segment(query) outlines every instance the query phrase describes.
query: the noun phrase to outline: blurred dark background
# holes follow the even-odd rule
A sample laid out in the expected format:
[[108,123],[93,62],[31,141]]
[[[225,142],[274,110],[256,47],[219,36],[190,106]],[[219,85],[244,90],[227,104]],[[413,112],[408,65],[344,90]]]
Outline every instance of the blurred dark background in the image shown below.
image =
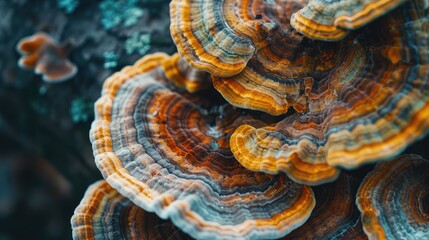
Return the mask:
[[[13,239],[71,239],[70,218],[88,186],[95,181],[102,178],[94,163],[89,137],[89,129],[94,116],[93,105],[100,95],[102,83],[110,75],[146,54],[161,51],[171,54],[176,51],[169,33],[168,0],[0,0],[0,240]],[[31,70],[20,69],[17,64],[20,55],[16,50],[16,45],[20,39],[33,35],[38,32],[45,32],[61,43],[65,44],[69,53],[69,60],[79,67],[77,75],[68,81],[61,83],[46,83]],[[429,151],[424,149],[429,139],[423,139],[407,149],[407,152],[419,154],[427,158]],[[373,167],[369,165],[351,173],[361,177]]]

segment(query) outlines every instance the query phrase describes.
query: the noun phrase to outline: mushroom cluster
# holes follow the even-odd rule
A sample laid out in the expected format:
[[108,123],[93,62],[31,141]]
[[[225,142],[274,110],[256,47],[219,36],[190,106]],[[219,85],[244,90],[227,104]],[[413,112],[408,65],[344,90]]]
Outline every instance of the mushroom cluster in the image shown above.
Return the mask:
[[[358,168],[362,164],[393,159],[410,144],[429,133],[429,4],[427,0],[336,1],[316,0],[249,0],[173,0],[170,5],[171,33],[178,50],[172,57],[161,53],[149,55],[107,79],[95,107],[96,117],[90,133],[96,163],[105,180],[90,187],[72,219],[74,239],[113,239],[117,238],[158,239],[315,239],[382,239],[400,236],[429,237],[429,217],[427,179],[413,172],[426,173],[427,161],[415,156],[406,155],[380,165],[362,181],[340,170]],[[398,195],[386,197],[392,202],[385,203],[383,194],[390,195],[391,176],[401,176],[394,188],[402,187]],[[399,220],[392,220],[392,213],[414,220],[408,225]]]
[[[365,163],[388,159],[396,155],[411,143],[427,133],[429,128],[429,53],[428,31],[429,23],[427,1],[408,1],[395,10],[364,28],[351,33],[341,41],[333,42],[316,41],[296,32],[285,18],[294,20],[293,16],[284,16],[288,13],[277,9],[290,6],[293,11],[305,5],[305,1],[268,1],[242,1],[241,5],[231,0],[218,1],[178,0],[171,3],[171,32],[180,54],[193,66],[211,73],[214,86],[228,102],[237,107],[263,111],[272,115],[284,116],[280,122],[259,128],[246,125],[240,126],[231,137],[231,150],[239,162],[248,169],[274,174],[284,172],[295,181],[310,185],[316,185],[335,180],[339,171],[337,167],[354,168]],[[198,16],[211,16],[206,19]],[[228,24],[232,22],[243,24]]]
[[[299,226],[307,220],[315,204],[315,200],[311,188],[291,181],[284,175],[272,175],[264,173],[254,173],[245,168],[236,161],[229,148],[229,139],[234,129],[243,124],[258,126],[265,125],[263,121],[249,115],[244,115],[240,111],[213,97],[205,97],[181,91],[170,82],[168,74],[173,58],[163,54],[155,54],[148,56],[106,80],[101,98],[96,103],[97,118],[93,123],[90,135],[94,151],[96,163],[106,181],[120,193],[147,211],[156,213],[162,218],[170,218],[175,225],[193,237],[204,239],[222,233],[224,238],[266,238],[281,237]],[[180,61],[177,61],[176,70],[180,71]]]

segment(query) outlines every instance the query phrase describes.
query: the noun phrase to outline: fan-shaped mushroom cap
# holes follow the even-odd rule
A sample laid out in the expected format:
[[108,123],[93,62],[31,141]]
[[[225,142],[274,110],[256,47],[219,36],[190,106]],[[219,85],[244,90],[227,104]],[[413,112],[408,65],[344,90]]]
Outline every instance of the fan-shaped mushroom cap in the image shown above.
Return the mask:
[[346,36],[349,31],[361,27],[375,19],[385,14],[406,0],[333,0],[310,0],[307,6],[292,15],[291,24],[296,30],[310,38],[319,40],[336,41]]
[[287,32],[290,28],[288,16],[305,5],[307,0],[296,1],[284,0],[268,1],[256,0],[248,1],[226,0],[172,0],[170,7],[171,25],[170,30],[178,51],[191,66],[201,70],[205,70],[216,76],[228,77],[240,73],[257,50],[267,45],[267,39],[275,28],[283,28],[282,32]]
[[429,162],[417,155],[403,155],[392,161],[378,164],[375,169],[366,176],[358,191],[356,202],[362,214],[362,219],[364,231],[370,239],[427,239],[429,235]]
[[21,39],[17,45],[18,52],[24,56],[19,59],[18,65],[22,68],[29,69],[34,69],[36,74],[41,74],[44,81],[50,83],[56,83],[68,80],[77,74],[77,67],[67,59],[67,55],[63,47],[50,36],[45,33],[40,32],[28,37]]
[[[414,0],[406,3],[390,14],[378,20],[376,24],[370,26],[363,31],[352,41],[344,40],[339,43],[334,68],[311,80],[302,79],[304,87],[300,87],[298,92],[308,93],[307,110],[287,116],[284,120],[273,126],[261,128],[245,125],[239,127],[231,137],[231,149],[238,161],[251,170],[272,173],[285,172],[296,181],[314,185],[333,180],[338,174],[332,168],[336,166],[354,168],[364,163],[387,159],[399,153],[408,145],[428,133],[429,125],[429,19],[425,2]],[[317,174],[314,164],[325,167]],[[311,82],[310,87],[306,87],[306,81]]]
[[98,239],[103,240],[109,239],[113,240],[120,239],[140,239],[153,240],[176,239],[192,239],[171,223],[171,221],[162,220],[155,214],[146,212],[126,198],[121,195],[105,181],[98,181],[90,186],[86,192],[81,202],[74,212],[71,221],[73,233],[73,239],[80,240]]
[[177,53],[167,60],[163,62],[163,67],[167,78],[171,80],[177,87],[186,89],[187,91],[192,93],[204,89],[206,89],[212,86],[210,75],[205,72],[199,71],[190,67]]
[[[409,34],[415,34],[414,38],[418,41],[427,39],[428,37],[420,34],[426,29],[420,26],[414,28],[407,26],[408,22],[424,16],[420,12],[418,17],[398,20],[394,19],[377,21],[385,27],[372,26],[362,33],[336,43],[312,41],[295,32],[273,31],[270,38],[270,44],[260,50],[249,61],[246,67],[239,74],[229,77],[223,77],[213,76],[213,83],[216,89],[234,106],[267,112],[273,115],[280,115],[286,113],[291,106],[298,112],[319,111],[339,97],[339,92],[344,90],[348,83],[352,83],[357,80],[368,80],[370,74],[373,81],[380,81],[383,76],[378,73],[379,69],[370,66],[373,61],[383,61],[387,60],[382,69],[388,71],[396,66],[408,64],[407,52],[402,54],[397,50],[413,48],[414,40],[406,39]],[[390,25],[403,25],[401,31],[390,30],[383,35],[375,31],[385,31]],[[414,8],[426,8],[424,1],[412,6]],[[423,49],[427,48],[427,43],[418,42]],[[417,61],[425,63],[427,55]],[[373,51],[381,46],[385,49],[378,51]],[[375,37],[374,41],[370,40]]]
[[[301,112],[307,110],[308,100],[311,88],[317,84],[313,78],[319,78],[331,70],[343,71],[344,66],[336,66],[341,57],[346,57],[347,51],[340,52],[337,45],[313,42],[292,30],[289,24],[292,13],[300,9],[307,4],[307,0],[297,1],[286,0],[266,1],[257,0],[249,1],[223,0],[219,1],[207,0],[176,0],[171,2],[171,32],[179,52],[193,67],[210,72],[213,76],[213,82],[216,89],[232,104],[239,107],[264,111],[273,115],[279,115],[287,112],[288,108],[292,107]],[[246,54],[238,53],[244,48],[249,49]],[[328,92],[325,97],[329,99],[335,97]]]
[[360,214],[355,204],[355,196],[359,185],[359,181],[343,173],[336,182],[323,185],[314,188],[316,200],[316,205],[310,217],[306,223],[283,238],[283,240],[290,239],[342,239],[346,240],[351,239],[366,239],[366,235],[363,231],[360,221]]
[[176,226],[193,237],[202,239],[213,238],[231,239],[244,238],[274,238],[283,236],[305,222],[315,204],[312,190],[308,187],[296,184],[282,175],[273,176],[268,174],[251,172],[240,165],[234,158],[229,149],[229,138],[235,127],[246,123],[257,126],[264,124],[210,96],[206,97],[177,92],[168,84],[161,65],[169,58],[161,53],[148,56],[137,62],[134,66],[128,67],[110,77],[104,84],[102,96],[96,103],[96,119],[92,126],[90,135],[97,164],[107,182],[137,205],[150,212],[155,212],[162,218],[170,218]]
[[310,41],[299,34],[276,35],[272,37],[278,39],[277,44],[267,46],[259,51],[248,63],[241,73],[230,77],[212,77],[214,86],[230,104],[238,107],[267,112],[272,115],[280,115],[288,112],[289,108],[293,107],[298,112],[319,111],[323,106],[327,105],[337,97],[336,93],[342,86],[342,81],[352,80],[357,75],[349,74],[353,68],[362,69],[361,62],[354,62],[353,57],[359,57],[365,49],[356,50],[351,41],[338,44]]

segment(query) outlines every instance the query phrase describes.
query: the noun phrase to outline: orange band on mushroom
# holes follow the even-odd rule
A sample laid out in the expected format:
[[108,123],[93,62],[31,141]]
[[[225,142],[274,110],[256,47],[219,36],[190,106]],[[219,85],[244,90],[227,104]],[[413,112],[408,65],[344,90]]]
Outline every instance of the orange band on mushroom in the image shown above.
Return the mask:
[[355,197],[359,184],[358,180],[343,173],[336,182],[319,186],[314,188],[316,200],[316,206],[307,222],[299,228],[293,231],[281,240],[294,239],[341,239],[345,240],[352,239],[367,239],[362,227],[359,210],[357,208],[355,202]]
[[346,36],[350,30],[359,28],[390,11],[406,0],[366,0],[362,1],[354,0],[338,0],[334,1],[322,0],[310,0],[308,5],[293,15],[291,19],[291,25],[298,31],[310,38],[319,40],[334,41],[340,40]]
[[[293,103],[297,113],[288,114],[284,120],[273,126],[261,128],[242,126],[232,135],[231,148],[236,158],[248,169],[270,173],[285,172],[292,178],[299,182],[314,185],[334,180],[337,174],[333,167],[353,168],[365,163],[387,159],[397,154],[410,144],[428,133],[429,129],[429,46],[428,38],[429,20],[428,10],[423,8],[423,1],[416,0],[405,3],[391,14],[380,19],[377,25],[371,25],[354,38],[350,37],[337,43],[315,43],[315,46],[323,46],[328,57],[330,48],[334,54],[325,61],[326,65],[307,65],[318,67],[323,70],[304,73],[301,78],[281,78],[271,70],[259,66],[264,64],[251,64],[253,59],[248,62],[249,70],[245,69],[239,75],[226,79],[214,78],[214,85],[217,89],[222,88],[221,92],[232,104],[236,101],[242,106],[251,102],[247,108],[262,110],[278,115],[288,104]],[[253,79],[249,77],[245,78],[248,71],[256,72]],[[256,54],[255,59],[261,56],[262,50]],[[284,87],[287,83],[294,87]],[[307,61],[312,58],[302,58]],[[261,63],[266,62],[256,59]]]
[[236,127],[243,124],[248,124],[260,127],[266,124],[247,115],[225,103],[222,99],[207,94],[195,95],[179,91],[170,83],[162,67],[164,62],[169,60],[169,56],[158,54],[145,57],[133,66],[125,68],[108,79],[104,85],[102,97],[96,102],[96,117],[91,130],[91,138],[97,165],[107,182],[119,192],[137,205],[150,212],[154,212],[163,218],[169,218],[181,229],[195,238],[252,238],[281,237],[304,223],[310,214],[315,203],[312,191],[309,187],[296,184],[283,175],[272,176],[268,174],[251,172],[240,165],[235,159],[229,149],[229,137]]
[[171,25],[170,30],[178,51],[191,66],[201,70],[207,71],[216,76],[227,77],[240,73],[246,66],[248,62],[258,50],[269,44],[269,39],[272,32],[279,31],[286,34],[290,30],[289,19],[290,14],[304,6],[306,1],[277,0],[272,2],[257,0],[238,1],[234,0],[173,0],[170,5]]
[[142,209],[120,194],[105,181],[100,181],[93,184],[89,187],[71,219],[73,235],[73,239],[77,240],[106,239],[130,239],[134,240],[143,239],[173,239],[189,240],[193,239],[173,225],[171,221],[161,219],[156,214],[147,212]]
[[211,80],[208,74],[204,72],[196,70],[193,68],[191,68],[177,53],[167,60],[163,62],[163,68],[167,78],[171,80],[178,88],[183,88],[192,93],[204,89],[206,89],[212,86]]
[[423,239],[429,236],[429,206],[428,202],[429,198],[429,162],[417,155],[403,155],[391,161],[383,163],[379,163],[374,170],[368,174],[361,185],[357,194],[356,204],[361,212],[364,231],[370,239]]

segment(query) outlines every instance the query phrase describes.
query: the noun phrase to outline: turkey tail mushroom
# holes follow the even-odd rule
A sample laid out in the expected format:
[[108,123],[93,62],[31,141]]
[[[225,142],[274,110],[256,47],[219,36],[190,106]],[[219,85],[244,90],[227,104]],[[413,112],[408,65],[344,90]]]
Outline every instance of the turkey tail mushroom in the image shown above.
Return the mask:
[[429,235],[429,162],[418,155],[403,155],[391,161],[377,164],[376,168],[366,176],[358,191],[357,196],[356,203],[362,215],[363,228],[369,239],[426,239]]
[[96,102],[96,117],[91,129],[90,136],[97,165],[107,182],[121,194],[146,211],[154,212],[163,219],[169,218],[177,226],[192,237],[203,239],[210,238],[228,239],[277,238],[285,235],[305,222],[314,207],[315,201],[311,188],[295,183],[282,174],[274,176],[269,174],[251,172],[240,165],[233,156],[229,148],[229,137],[236,127],[243,124],[263,126],[264,122],[255,119],[228,105],[209,96],[205,97],[178,91],[165,75],[161,64],[170,58],[163,54],[154,54],[141,59],[133,66],[127,67],[106,80],[101,98]]
[[291,21],[291,25],[299,32],[310,38],[317,40],[336,41],[345,37],[350,31],[364,26],[379,17],[391,11],[391,10],[407,0],[337,0],[333,1],[327,0],[310,0],[307,6],[292,15]]
[[[240,126],[231,137],[231,149],[237,160],[250,170],[271,173],[285,172],[293,179],[301,183],[316,185],[334,180],[339,174],[335,167],[354,168],[366,163],[389,159],[398,154],[410,144],[426,135],[429,130],[429,45],[428,39],[429,21],[428,9],[423,8],[425,1],[414,0],[405,3],[388,15],[384,16],[357,35],[336,43],[314,43],[318,48],[324,44],[327,61],[310,61],[306,63],[326,63],[325,65],[308,68],[313,70],[296,79],[284,78],[284,84],[278,74],[274,75],[272,70],[262,65],[258,68],[250,68],[254,73],[256,69],[261,73],[254,75],[250,73],[245,82],[240,80],[240,75],[246,76],[247,69],[225,84],[226,88],[239,89],[235,91],[228,91],[231,97],[245,104],[254,102],[243,100],[243,96],[255,96],[255,102],[261,103],[259,97],[266,99],[266,106],[273,107],[280,101],[273,101],[263,95],[277,96],[288,104],[286,94],[278,94],[283,90],[296,99],[304,98],[306,107],[294,113],[286,115],[283,120],[274,125],[261,128],[245,125]],[[237,85],[245,86],[253,92],[239,96],[242,91]],[[214,86],[219,89],[217,80],[214,80]],[[266,80],[268,76],[274,76],[273,80]],[[262,56],[262,49],[256,56]],[[263,80],[259,81],[259,76],[263,76]]]
[[162,240],[166,239],[189,240],[193,239],[173,225],[171,221],[163,220],[153,213],[149,213],[145,211],[120,194],[107,183],[103,180],[95,183],[89,187],[71,219],[73,239],[78,240],[93,240],[91,239],[102,240],[128,239],[135,240],[141,239],[148,240]]

